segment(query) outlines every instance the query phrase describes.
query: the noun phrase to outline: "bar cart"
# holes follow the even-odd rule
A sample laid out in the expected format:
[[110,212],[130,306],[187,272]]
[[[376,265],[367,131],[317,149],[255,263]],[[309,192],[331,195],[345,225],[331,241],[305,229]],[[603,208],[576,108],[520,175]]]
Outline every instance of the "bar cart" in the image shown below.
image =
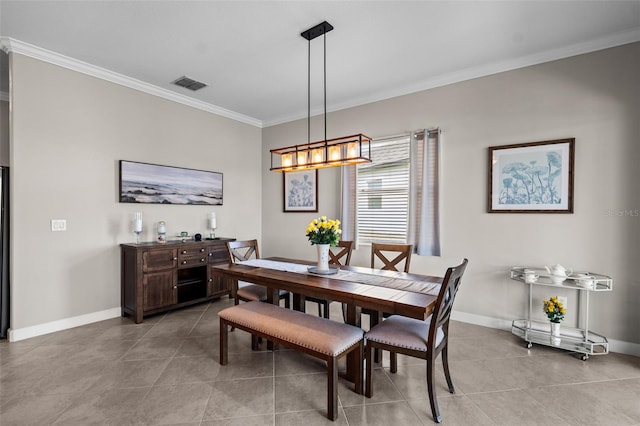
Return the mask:
[[[529,304],[527,318],[514,320],[512,324],[512,333],[527,342],[527,348],[531,348],[533,343],[555,347],[582,354],[581,358],[584,362],[592,355],[601,355],[609,352],[609,346],[607,338],[589,330],[589,298],[591,292],[611,291],[613,283],[611,278],[604,275],[586,272],[573,272],[561,283],[553,282],[547,269],[532,267],[512,267],[509,278],[529,285]],[[578,328],[567,327],[563,325],[560,339],[553,339],[548,322],[531,320],[533,305],[533,286],[545,286],[568,289],[574,289],[579,292],[578,299],[580,307],[584,303],[583,313],[578,309]]]

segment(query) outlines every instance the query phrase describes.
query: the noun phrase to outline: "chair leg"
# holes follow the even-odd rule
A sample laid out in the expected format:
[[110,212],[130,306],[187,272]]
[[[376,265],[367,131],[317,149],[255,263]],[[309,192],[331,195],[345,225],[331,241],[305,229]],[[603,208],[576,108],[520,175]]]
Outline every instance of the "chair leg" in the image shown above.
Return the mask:
[[395,352],[390,352],[390,372],[392,373],[396,373],[397,371],[397,353]]
[[257,336],[253,334],[251,336],[251,345],[252,351],[256,351],[259,350],[259,346],[261,339]]
[[435,365],[434,360],[430,358],[427,361],[427,367],[426,371],[427,379],[427,386],[429,397],[432,414],[435,423],[441,423],[442,419],[439,413],[439,409],[435,392],[434,379],[434,369]]
[[445,376],[447,383],[449,391],[449,392],[453,394],[455,392],[453,384],[451,379],[449,367],[448,362],[448,346],[447,342],[445,342],[445,346],[442,350],[441,354]]
[[219,347],[219,361],[221,365],[226,365],[228,362],[228,332],[227,325],[226,321],[220,319],[220,324]]
[[318,312],[318,316],[321,317],[322,317],[322,303],[319,301],[318,300],[317,306]]
[[333,421],[337,420],[338,414],[338,366],[337,360],[334,356],[327,361],[328,373],[327,400],[328,414],[328,418]]
[[287,295],[284,300],[285,300],[285,307],[286,309],[290,309],[290,296],[288,293]]
[[365,396],[369,398],[373,397],[372,396],[372,357],[373,347],[371,342],[367,342],[365,346],[365,358],[366,366],[365,389]]
[[329,319],[329,313],[330,315],[329,308],[329,301],[323,301],[322,303],[324,311],[324,315],[322,316],[326,319]]
[[[370,318],[370,324],[369,328],[370,330],[374,328],[380,321],[381,316],[379,311],[372,311],[369,316]],[[374,362],[377,363],[381,362],[381,352],[377,347],[374,352]]]
[[363,373],[364,351],[364,339],[362,339],[359,344],[356,350],[358,351],[358,368],[356,374],[356,378],[354,391],[358,394],[362,394],[363,388],[362,384],[363,380]]

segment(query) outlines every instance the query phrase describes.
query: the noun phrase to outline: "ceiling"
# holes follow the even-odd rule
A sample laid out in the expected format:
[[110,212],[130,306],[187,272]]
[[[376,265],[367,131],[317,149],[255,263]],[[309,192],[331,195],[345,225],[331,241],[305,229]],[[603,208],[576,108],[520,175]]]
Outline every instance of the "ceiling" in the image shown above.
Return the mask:
[[[241,120],[264,127],[307,116],[307,42],[299,33],[325,20],[336,28],[326,35],[327,109],[332,111],[534,64],[640,40],[640,1],[250,1],[21,1],[0,0],[0,36],[27,43],[160,88],[159,92],[171,93],[228,111]],[[322,36],[310,42],[311,59],[312,115],[323,110]],[[205,89],[195,92],[170,84],[183,75],[209,84]]]

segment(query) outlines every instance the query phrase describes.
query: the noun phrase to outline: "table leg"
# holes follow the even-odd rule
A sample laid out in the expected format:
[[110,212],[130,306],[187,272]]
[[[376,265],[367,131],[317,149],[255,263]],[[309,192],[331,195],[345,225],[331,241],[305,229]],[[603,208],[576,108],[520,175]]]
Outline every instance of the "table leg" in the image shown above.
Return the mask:
[[[358,363],[362,363],[362,360],[360,351],[351,351],[347,356],[347,370],[344,378],[354,383],[357,379],[356,371],[358,367]],[[357,325],[358,321],[358,316],[356,310],[356,306],[352,304],[346,304],[346,310],[345,319],[347,324]],[[362,388],[362,382],[361,384],[361,390]]]
[[297,311],[304,312],[306,311],[305,306],[305,296],[297,293],[293,293],[293,306],[292,308]]

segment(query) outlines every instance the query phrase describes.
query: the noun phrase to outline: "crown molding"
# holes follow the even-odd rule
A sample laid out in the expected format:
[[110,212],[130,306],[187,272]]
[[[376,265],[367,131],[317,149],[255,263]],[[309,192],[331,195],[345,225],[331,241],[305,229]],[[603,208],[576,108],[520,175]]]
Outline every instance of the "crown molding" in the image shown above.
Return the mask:
[[[524,56],[511,60],[501,61],[444,74],[427,79],[415,84],[398,88],[383,92],[378,92],[369,96],[355,99],[339,104],[334,104],[327,107],[327,112],[334,112],[397,97],[465,81],[526,67],[588,53],[640,41],[640,29],[635,29],[618,33],[610,36],[585,42]],[[297,120],[307,118],[307,112],[300,113],[268,120],[263,120],[262,124],[264,128]],[[312,116],[320,115],[324,112],[320,109],[311,111]]]
[[87,63],[31,44],[7,37],[0,37],[0,47],[7,53],[16,53],[59,66],[133,89],[191,107],[224,117],[260,128],[262,127],[262,121],[239,113],[182,95],[160,87]]

